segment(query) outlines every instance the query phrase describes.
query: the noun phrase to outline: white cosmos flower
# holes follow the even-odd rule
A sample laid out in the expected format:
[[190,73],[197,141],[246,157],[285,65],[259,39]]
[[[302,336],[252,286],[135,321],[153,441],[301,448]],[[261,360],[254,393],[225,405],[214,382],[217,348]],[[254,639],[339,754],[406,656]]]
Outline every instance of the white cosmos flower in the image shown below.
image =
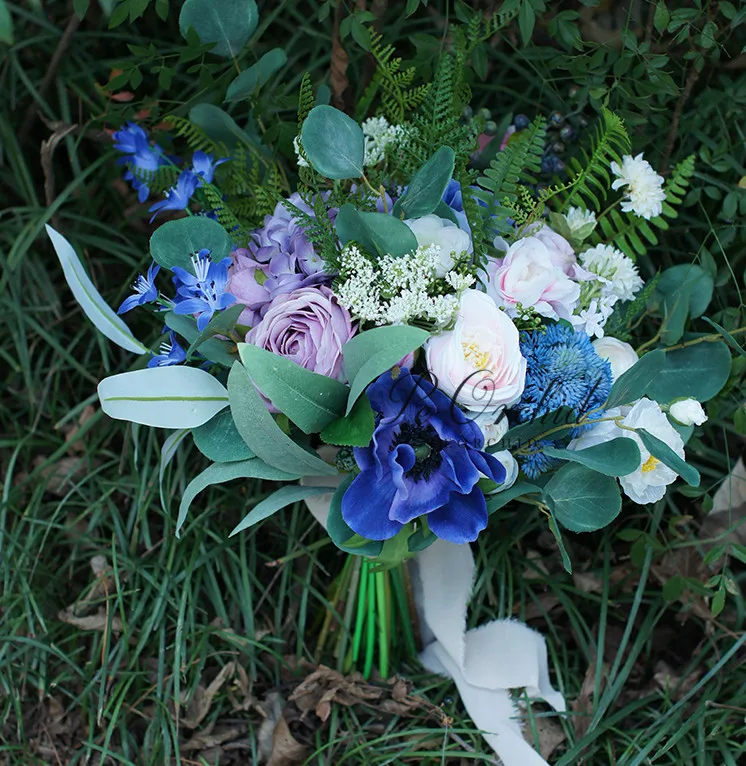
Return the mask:
[[[604,420],[571,442],[567,449],[580,450],[604,443],[619,437],[633,439],[638,445],[641,456],[640,466],[634,471],[620,478],[620,484],[625,494],[637,504],[646,504],[656,502],[665,495],[666,487],[677,478],[677,474],[658,459],[651,455],[635,432],[621,428],[614,421]],[[662,441],[684,460],[684,446],[681,437],[669,422],[658,404],[646,398],[639,400],[625,415],[623,409],[617,408],[607,411],[603,417],[618,417],[624,415],[621,423],[628,428],[642,428]]]
[[623,156],[621,167],[617,162],[612,162],[610,168],[617,178],[612,184],[612,189],[616,190],[622,187],[627,187],[621,207],[624,212],[631,212],[647,220],[659,216],[662,211],[662,203],[667,199],[663,187],[664,180],[643,157],[641,153],[634,157],[627,155]]

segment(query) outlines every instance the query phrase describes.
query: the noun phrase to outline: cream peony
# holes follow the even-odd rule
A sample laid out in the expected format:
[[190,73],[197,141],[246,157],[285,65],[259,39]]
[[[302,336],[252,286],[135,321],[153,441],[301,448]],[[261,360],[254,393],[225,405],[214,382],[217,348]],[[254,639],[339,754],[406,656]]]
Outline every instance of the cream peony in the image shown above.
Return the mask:
[[[633,439],[638,445],[641,455],[641,463],[637,470],[620,478],[620,484],[625,494],[637,504],[646,504],[656,502],[665,495],[666,487],[677,478],[677,474],[648,452],[637,433],[619,427],[615,421],[601,421],[568,445],[568,449],[580,450],[603,443],[620,437]],[[629,428],[640,428],[645,430],[667,444],[679,457],[684,458],[684,445],[680,436],[670,423],[658,404],[646,398],[642,398],[624,415],[624,409],[618,408],[606,411],[604,417],[624,416],[620,423]]]
[[520,398],[525,385],[526,362],[520,351],[518,330],[508,316],[498,308],[488,295],[473,289],[468,289],[462,294],[454,329],[431,338],[425,346],[427,367],[436,379],[438,387],[466,409],[482,412],[513,404]]
[[490,259],[484,279],[488,293],[509,315],[514,316],[518,313],[517,304],[521,304],[522,308],[532,308],[541,315],[553,319],[569,319],[577,305],[580,295],[580,286],[566,274],[564,268],[569,268],[562,252],[548,247],[537,234],[520,239],[512,244],[503,259]]
[[420,247],[426,247],[432,245],[440,246],[440,265],[436,270],[436,276],[442,278],[451,270],[456,259],[464,252],[472,253],[472,244],[470,235],[461,229],[453,222],[433,214],[429,214],[420,218],[403,220],[414,234]]
[[677,421],[683,425],[688,426],[694,425],[698,426],[703,424],[708,419],[700,402],[692,398],[675,401],[670,407],[669,411],[671,416]]
[[594,340],[592,344],[596,352],[600,357],[610,362],[613,382],[637,362],[639,358],[633,347],[627,343],[612,337],[606,336]]

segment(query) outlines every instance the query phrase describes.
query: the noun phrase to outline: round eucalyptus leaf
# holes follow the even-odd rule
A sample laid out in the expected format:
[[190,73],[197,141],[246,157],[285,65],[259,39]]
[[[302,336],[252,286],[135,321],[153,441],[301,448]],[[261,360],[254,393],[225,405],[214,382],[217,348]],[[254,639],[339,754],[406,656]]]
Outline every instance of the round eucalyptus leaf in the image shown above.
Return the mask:
[[363,175],[365,140],[361,127],[352,119],[341,111],[326,105],[319,105],[312,109],[303,124],[301,134],[303,147],[312,166],[323,176],[330,179],[345,179],[358,178]]
[[179,26],[182,36],[186,38],[187,31],[190,27],[194,29],[203,44],[214,43],[213,53],[224,58],[236,58],[249,40],[258,23],[258,10],[255,0],[185,0],[179,18]]

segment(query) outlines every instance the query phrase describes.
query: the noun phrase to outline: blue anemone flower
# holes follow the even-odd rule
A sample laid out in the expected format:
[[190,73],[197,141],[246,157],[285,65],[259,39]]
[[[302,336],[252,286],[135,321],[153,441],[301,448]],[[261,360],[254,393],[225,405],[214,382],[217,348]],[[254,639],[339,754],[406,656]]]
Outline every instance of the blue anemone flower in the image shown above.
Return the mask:
[[142,203],[146,200],[149,194],[148,178],[161,166],[167,163],[162,148],[157,144],[151,146],[146,132],[137,124],[129,122],[113,134],[114,147],[125,155],[117,159],[117,163],[128,166],[123,179],[131,182],[133,189],[138,192],[138,199]]
[[158,296],[158,291],[154,284],[154,280],[160,269],[159,264],[153,263],[149,268],[146,276],[139,275],[132,286],[134,293],[125,299],[119,308],[117,313],[121,315],[131,310],[136,307],[155,301]]
[[174,275],[173,281],[177,288],[176,304],[174,310],[175,314],[189,314],[197,316],[197,327],[200,332],[204,330],[215,312],[226,308],[236,302],[236,298],[226,291],[228,280],[228,269],[231,264],[231,258],[227,257],[216,263],[211,260],[209,250],[204,249],[192,258],[194,275],[179,267],[172,268]]
[[176,185],[170,188],[166,195],[165,199],[152,205],[148,210],[154,213],[151,219],[151,223],[162,210],[182,210],[186,209],[192,196],[200,184],[198,177],[191,170],[187,169],[182,171],[177,180]]
[[150,368],[157,367],[169,366],[183,363],[186,359],[186,352],[177,341],[174,332],[169,332],[169,341],[165,341],[160,344],[160,354],[154,355],[149,361],[147,366]]
[[376,416],[376,425],[371,444],[364,448],[354,448],[355,459],[361,471],[352,482],[342,498],[341,510],[344,520],[355,532],[369,539],[384,540],[395,536],[405,525],[425,515],[430,529],[437,536],[455,543],[472,542],[486,526],[488,517],[484,495],[477,483],[483,474],[497,483],[505,481],[505,469],[495,457],[482,451],[484,440],[481,430],[443,393],[426,380],[402,368],[396,378],[389,370],[371,384],[366,392]]
[[213,180],[215,169],[220,165],[228,161],[227,157],[216,162],[213,161],[213,156],[200,150],[194,152],[191,170],[198,179],[198,187],[204,183],[211,184]]
[[[545,330],[522,333],[520,350],[527,362],[526,380],[523,395],[512,411],[517,414],[519,422],[527,422],[565,406],[571,408],[577,417],[596,409],[595,417],[603,416],[600,408],[608,398],[612,381],[610,363],[596,353],[589,336],[564,324],[557,323],[547,326]],[[559,442],[548,441],[535,444],[535,451],[520,458],[523,470],[531,478],[535,478],[558,463],[541,452],[542,445],[560,446]],[[580,427],[573,429],[571,436],[577,436],[585,428]]]

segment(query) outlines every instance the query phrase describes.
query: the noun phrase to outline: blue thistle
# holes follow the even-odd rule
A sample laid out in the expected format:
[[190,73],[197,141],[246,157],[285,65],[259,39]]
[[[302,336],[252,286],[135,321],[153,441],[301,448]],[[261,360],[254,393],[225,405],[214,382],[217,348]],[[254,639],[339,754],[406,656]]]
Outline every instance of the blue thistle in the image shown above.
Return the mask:
[[[551,324],[543,330],[523,333],[521,337],[521,352],[527,361],[526,383],[522,397],[513,410],[519,422],[531,421],[564,406],[571,408],[577,417],[601,407],[608,398],[612,382],[610,363],[596,353],[588,336],[563,323]],[[532,479],[558,464],[540,451],[521,457],[521,465],[525,473]],[[538,450],[543,445],[558,446],[558,442],[548,441],[534,445]],[[578,435],[584,429],[580,427],[573,430],[572,436]],[[598,418],[603,413],[599,409]]]

